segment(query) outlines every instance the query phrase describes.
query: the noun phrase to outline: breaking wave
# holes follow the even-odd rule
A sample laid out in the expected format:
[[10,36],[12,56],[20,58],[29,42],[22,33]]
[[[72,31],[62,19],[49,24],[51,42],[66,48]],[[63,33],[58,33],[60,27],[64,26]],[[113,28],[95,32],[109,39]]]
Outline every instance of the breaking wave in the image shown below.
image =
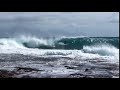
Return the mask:
[[49,49],[50,47],[50,49],[54,47],[54,44],[52,39],[47,40],[45,39],[40,38],[42,39],[40,39],[35,37],[27,36],[19,36],[15,38],[4,38],[0,39],[0,48],[3,49],[7,49],[22,48],[34,48],[45,49]]
[[[5,50],[9,50],[9,52],[14,52],[14,50],[21,52],[22,52],[31,53],[33,52],[37,54],[44,53],[38,50],[41,49],[43,50],[48,49],[46,50],[48,51],[43,54],[50,55],[67,55],[72,54],[76,49],[77,51],[76,55],[79,54],[85,53],[88,54],[94,54],[104,56],[115,56],[119,58],[119,39],[117,38],[90,38],[86,37],[70,38],[59,38],[55,39],[49,38],[50,39],[40,38],[40,39],[35,37],[27,36],[17,36],[19,37],[11,38],[1,38],[0,41],[0,52],[3,53],[4,53]],[[54,52],[50,51],[52,50],[56,52]],[[27,50],[29,51],[24,51]]]

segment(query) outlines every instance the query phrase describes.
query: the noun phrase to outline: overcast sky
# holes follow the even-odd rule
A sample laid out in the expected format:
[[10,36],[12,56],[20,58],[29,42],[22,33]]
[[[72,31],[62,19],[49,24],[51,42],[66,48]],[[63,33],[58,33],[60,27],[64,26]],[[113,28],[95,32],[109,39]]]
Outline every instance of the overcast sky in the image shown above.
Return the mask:
[[41,37],[46,36],[50,37],[55,36],[79,36],[83,35],[88,36],[93,36],[97,37],[98,36],[115,37],[119,36],[119,13],[117,12],[0,12],[0,37],[13,36],[11,35],[22,34],[30,34],[35,35]]

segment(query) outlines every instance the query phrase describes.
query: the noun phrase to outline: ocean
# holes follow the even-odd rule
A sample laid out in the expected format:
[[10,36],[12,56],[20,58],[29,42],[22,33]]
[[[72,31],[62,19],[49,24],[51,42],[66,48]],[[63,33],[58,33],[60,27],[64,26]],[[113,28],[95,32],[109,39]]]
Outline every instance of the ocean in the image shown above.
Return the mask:
[[64,37],[56,38],[58,37],[48,38],[37,38],[39,37],[21,35],[21,36],[12,37],[8,38],[0,38],[0,68],[1,70],[5,70],[13,72],[14,71],[18,73],[16,74],[15,74],[11,77],[20,78],[24,77],[37,78],[44,78],[48,77],[53,78],[60,78],[58,77],[65,78],[78,78],[82,77],[95,78],[118,78],[119,76],[119,37],[84,37],[80,36],[76,37]]

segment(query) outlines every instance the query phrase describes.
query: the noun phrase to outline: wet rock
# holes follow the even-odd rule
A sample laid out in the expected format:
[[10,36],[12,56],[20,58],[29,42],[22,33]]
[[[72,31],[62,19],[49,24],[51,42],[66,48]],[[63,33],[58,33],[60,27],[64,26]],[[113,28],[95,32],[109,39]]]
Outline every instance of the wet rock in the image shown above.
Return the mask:
[[27,75],[25,76],[20,77],[23,78],[34,78]]
[[64,66],[68,69],[76,69],[76,67],[72,66]]
[[42,70],[35,69],[33,68],[21,67],[16,67],[16,70],[17,72],[22,71],[26,72],[39,71],[44,71]]
[[85,69],[85,73],[86,72],[90,69]]
[[[77,59],[71,59],[67,57],[40,57],[24,55],[20,54],[21,55],[15,54],[0,54],[0,68],[5,70],[0,70],[0,78],[35,78],[70,78],[106,78],[119,77],[119,65],[115,63],[103,62],[103,60],[96,60],[92,59],[88,62],[77,61]],[[64,74],[60,75],[60,73],[57,73],[59,69],[57,68],[65,68],[62,70]],[[65,72],[64,73],[64,69],[69,71],[68,69],[72,69],[70,73],[69,74]],[[38,69],[32,67],[34,66],[38,68]],[[52,72],[53,69],[56,72]],[[39,70],[42,68],[44,70]],[[9,71],[5,71],[7,70],[11,70]],[[71,73],[75,73],[76,74],[72,74]],[[11,71],[12,69],[14,71]],[[74,72],[78,71],[77,72],[77,73]],[[55,73],[57,74],[54,74]]]
[[0,71],[0,78],[13,78],[15,74],[16,76],[16,74],[18,74],[13,71],[1,70]]
[[67,77],[70,78],[92,78],[92,77],[85,75],[81,73],[74,73],[76,74],[71,74]]

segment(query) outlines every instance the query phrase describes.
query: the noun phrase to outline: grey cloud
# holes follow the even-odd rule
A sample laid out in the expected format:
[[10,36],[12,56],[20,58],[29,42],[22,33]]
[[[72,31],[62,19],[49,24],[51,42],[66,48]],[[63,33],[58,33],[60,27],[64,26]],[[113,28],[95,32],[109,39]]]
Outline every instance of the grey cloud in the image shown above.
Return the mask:
[[[84,33],[85,35],[92,36],[101,36],[100,32],[104,33],[101,35],[106,36],[118,36],[119,18],[119,13],[116,14],[113,19],[109,18],[115,13],[113,12],[68,12],[46,12],[4,12],[6,13],[0,12],[0,29],[1,33],[13,33],[11,32],[18,33],[31,33],[36,35],[37,34],[41,36],[48,35],[52,36],[53,35],[61,35],[70,36],[81,35],[81,33]],[[110,31],[109,33],[111,34],[107,35],[108,29]],[[111,24],[112,23],[114,24]],[[96,34],[93,34],[94,33]]]

